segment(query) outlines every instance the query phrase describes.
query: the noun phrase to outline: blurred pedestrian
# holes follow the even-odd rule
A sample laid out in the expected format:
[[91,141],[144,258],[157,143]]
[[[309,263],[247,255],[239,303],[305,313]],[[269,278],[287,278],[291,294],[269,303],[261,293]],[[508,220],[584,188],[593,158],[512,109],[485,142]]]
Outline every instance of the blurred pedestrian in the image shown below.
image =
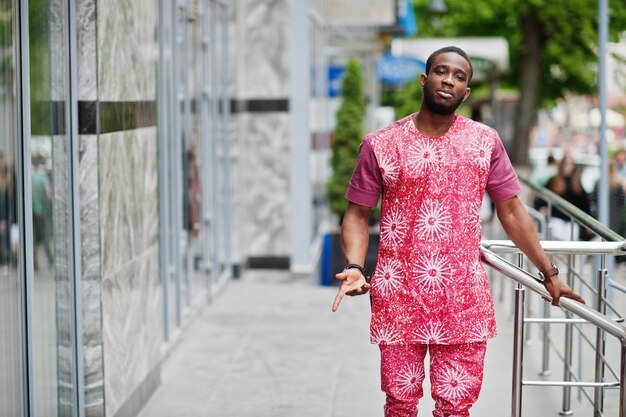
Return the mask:
[[33,219],[34,251],[34,266],[37,271],[39,268],[39,262],[36,248],[41,244],[44,248],[48,264],[52,264],[53,260],[53,256],[48,234],[50,217],[48,216],[49,210],[49,206],[52,195],[52,190],[48,175],[45,169],[45,156],[37,154],[33,157],[32,162],[33,169],[31,174],[32,184],[32,213]]
[[4,265],[10,262],[12,258],[10,234],[12,225],[15,220],[15,205],[14,196],[12,195],[11,174],[9,163],[2,152],[0,154],[0,265]]
[[[548,189],[561,197],[587,214],[591,215],[589,197],[582,184],[580,177],[580,169],[569,152],[567,152],[560,161],[557,174],[550,179],[547,185]],[[572,222],[569,215],[556,207],[553,207],[551,213],[547,213],[551,216],[550,222],[552,237],[561,240],[588,240],[593,236],[588,229],[584,228],[582,230],[576,222]]]
[[626,189],[626,149],[620,147],[615,153],[613,157],[615,164],[616,173],[622,185]]
[[472,65],[466,53],[455,47],[447,47],[434,52],[427,61],[425,74],[419,75],[424,94],[419,111],[366,136],[362,144],[358,162],[346,193],[349,205],[343,221],[341,239],[347,266],[335,277],[342,282],[333,304],[333,311],[337,310],[344,295],[361,295],[370,290],[363,265],[368,243],[368,216],[382,194],[382,206],[378,260],[371,283],[371,342],[380,345],[382,388],[386,394],[385,417],[416,416],[418,400],[423,396],[424,359],[428,350],[430,358],[431,393],[435,401],[434,416],[466,417],[481,388],[487,339],[496,335],[493,303],[485,270],[480,261],[481,222],[479,209],[486,190],[494,202],[498,216],[508,235],[539,269],[555,306],[562,296],[585,302],[558,277],[558,270],[548,259],[541,247],[531,219],[517,197],[521,188],[496,130],[456,114],[456,110],[470,94],[468,84],[472,75]]

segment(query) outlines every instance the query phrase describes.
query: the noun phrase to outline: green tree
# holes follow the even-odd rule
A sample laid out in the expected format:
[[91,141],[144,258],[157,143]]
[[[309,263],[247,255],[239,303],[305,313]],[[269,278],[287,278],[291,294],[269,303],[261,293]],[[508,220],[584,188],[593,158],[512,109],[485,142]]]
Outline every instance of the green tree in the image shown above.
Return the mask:
[[414,80],[403,85],[403,88],[397,91],[395,101],[395,113],[396,119],[402,118],[419,110],[419,109],[423,95],[423,91],[420,83],[419,74],[417,74],[415,80]]
[[[528,164],[528,153],[529,133],[535,121],[538,106],[549,106],[566,93],[592,94],[596,92],[597,34],[598,0],[475,0],[470,2],[466,0],[445,0],[449,11],[438,17],[428,10],[429,0],[414,0],[421,36],[502,36],[508,40],[510,51],[510,72],[502,79],[507,85],[517,87],[520,93],[514,131],[512,159],[515,164]],[[626,2],[622,0],[609,1],[610,37],[616,41],[626,26]]]
[[366,102],[363,90],[363,77],[359,61],[353,58],[348,61],[341,86],[340,106],[336,115],[336,125],[332,141],[331,165],[333,172],[328,184],[328,197],[331,209],[336,214],[343,215],[347,207],[347,202],[344,197],[351,176],[358,157],[359,148],[363,135],[363,122],[366,110]]

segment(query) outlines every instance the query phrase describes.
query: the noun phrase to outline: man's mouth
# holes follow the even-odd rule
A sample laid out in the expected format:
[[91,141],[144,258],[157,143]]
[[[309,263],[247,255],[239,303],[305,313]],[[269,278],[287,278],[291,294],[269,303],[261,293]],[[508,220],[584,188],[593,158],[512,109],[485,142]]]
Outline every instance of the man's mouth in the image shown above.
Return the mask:
[[436,93],[441,97],[447,99],[453,98],[454,96],[452,93],[446,90],[437,90]]

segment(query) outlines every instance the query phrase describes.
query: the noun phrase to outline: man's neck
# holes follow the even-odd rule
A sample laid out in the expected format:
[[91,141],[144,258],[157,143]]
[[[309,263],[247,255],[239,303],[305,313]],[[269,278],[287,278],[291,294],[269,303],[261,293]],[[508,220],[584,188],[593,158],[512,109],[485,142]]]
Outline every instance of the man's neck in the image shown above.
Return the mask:
[[422,106],[417,114],[413,118],[413,122],[416,128],[424,135],[436,138],[442,136],[447,132],[454,121],[455,113],[447,115],[440,115],[429,110]]

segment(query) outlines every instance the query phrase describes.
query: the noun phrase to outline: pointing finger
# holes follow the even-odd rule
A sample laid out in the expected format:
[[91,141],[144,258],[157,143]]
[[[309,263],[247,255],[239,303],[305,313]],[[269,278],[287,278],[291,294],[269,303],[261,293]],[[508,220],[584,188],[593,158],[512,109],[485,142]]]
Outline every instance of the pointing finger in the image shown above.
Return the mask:
[[336,296],[333,303],[332,310],[334,312],[336,312],[342,299],[344,295],[343,291],[340,290]]

